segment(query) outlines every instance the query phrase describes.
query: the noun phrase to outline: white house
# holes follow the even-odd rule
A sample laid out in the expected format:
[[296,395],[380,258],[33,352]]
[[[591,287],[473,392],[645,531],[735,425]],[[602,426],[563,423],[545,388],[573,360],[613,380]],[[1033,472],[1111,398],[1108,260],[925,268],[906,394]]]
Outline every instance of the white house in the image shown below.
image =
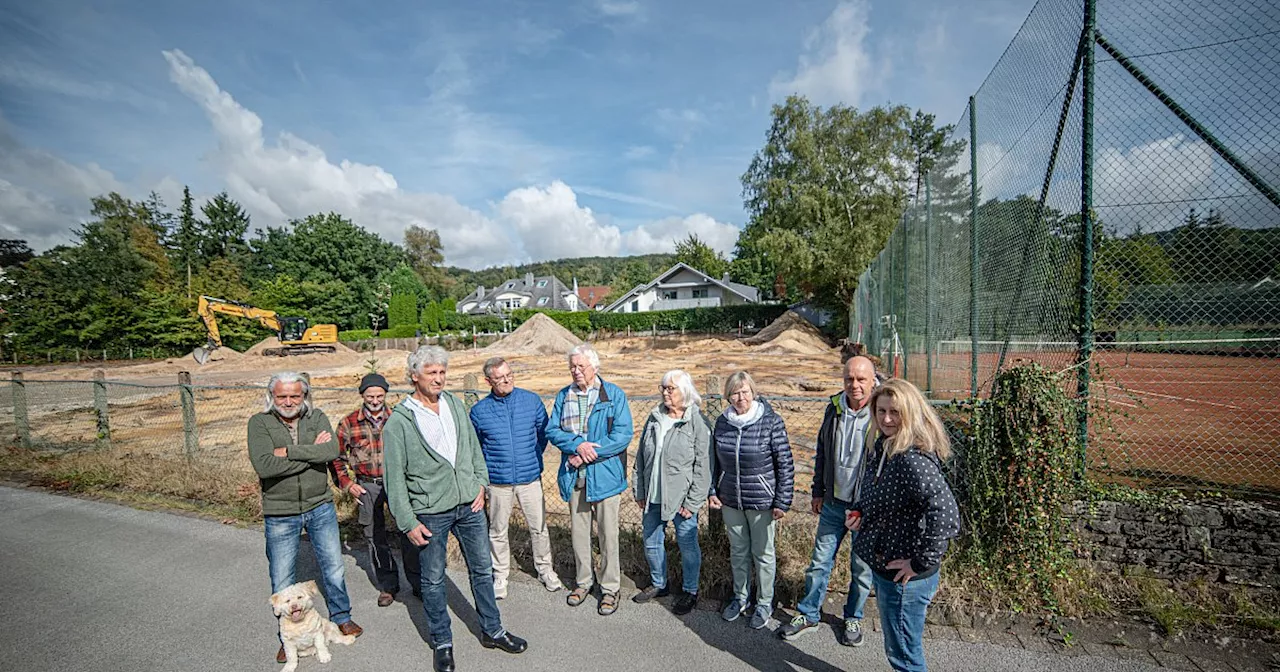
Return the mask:
[[759,302],[758,289],[729,281],[727,274],[718,280],[683,263],[678,263],[652,281],[634,288],[606,308],[606,312],[624,313],[751,304]]
[[580,310],[580,300],[575,289],[566,286],[553,276],[534,277],[533,273],[527,273],[523,279],[511,279],[488,291],[482,285],[457,303],[457,312],[475,315],[509,313],[513,309],[524,308],[569,311]]

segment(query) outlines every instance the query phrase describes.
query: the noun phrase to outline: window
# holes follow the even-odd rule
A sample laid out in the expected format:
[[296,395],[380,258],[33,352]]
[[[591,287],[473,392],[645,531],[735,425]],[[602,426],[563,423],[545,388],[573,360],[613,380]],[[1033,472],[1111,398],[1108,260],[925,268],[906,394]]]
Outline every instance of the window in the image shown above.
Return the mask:
[[698,288],[692,290],[692,298],[708,298],[708,288]]
[[[537,287],[541,288],[546,287],[548,281],[544,279],[542,280],[537,281]],[[540,304],[541,306],[541,300],[540,302],[539,306]]]
[[631,307],[631,312],[639,312],[639,304],[638,300],[636,300],[632,302]]
[[540,297],[537,302],[538,307],[539,306],[544,306],[546,305],[548,301],[548,297]]
[[511,289],[514,288],[515,284],[515,282],[509,282],[506,287],[507,289]]
[[678,296],[677,290],[662,290],[662,300],[677,300]]

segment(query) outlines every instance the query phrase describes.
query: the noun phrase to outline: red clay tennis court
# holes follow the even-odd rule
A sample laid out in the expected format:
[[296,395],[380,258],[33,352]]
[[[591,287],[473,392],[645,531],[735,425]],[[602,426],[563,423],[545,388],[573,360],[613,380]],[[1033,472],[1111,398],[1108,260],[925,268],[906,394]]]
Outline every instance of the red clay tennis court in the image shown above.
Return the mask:
[[[1276,356],[1150,352],[1098,349],[1093,361],[1101,367],[1101,379],[1095,374],[1092,399],[1095,408],[1110,410],[1111,431],[1095,420],[1088,453],[1095,476],[1160,486],[1201,487],[1280,495],[1280,360]],[[934,398],[966,397],[970,387],[970,352],[940,352],[935,355],[932,376]],[[1065,349],[1050,352],[1016,351],[1007,353],[1005,366],[1033,360],[1058,371],[1073,366],[1075,353]],[[984,351],[978,358],[978,383],[988,390],[999,355]],[[925,356],[913,353],[908,374],[916,384],[926,384]]]

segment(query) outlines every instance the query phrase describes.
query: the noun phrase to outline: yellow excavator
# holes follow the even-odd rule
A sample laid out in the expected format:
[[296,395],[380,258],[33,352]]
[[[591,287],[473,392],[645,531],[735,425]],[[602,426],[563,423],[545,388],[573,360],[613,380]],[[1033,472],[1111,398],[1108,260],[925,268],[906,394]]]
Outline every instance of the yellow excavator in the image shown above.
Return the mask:
[[335,352],[338,339],[338,326],[331,324],[309,325],[305,317],[281,317],[275,312],[232,301],[206,296],[199,296],[198,314],[207,328],[208,338],[206,345],[198,347],[191,354],[199,364],[203,365],[217,348],[223,347],[215,315],[219,313],[257,320],[264,327],[277,332],[281,347],[263,350],[265,356],[281,356],[298,355],[319,352]]

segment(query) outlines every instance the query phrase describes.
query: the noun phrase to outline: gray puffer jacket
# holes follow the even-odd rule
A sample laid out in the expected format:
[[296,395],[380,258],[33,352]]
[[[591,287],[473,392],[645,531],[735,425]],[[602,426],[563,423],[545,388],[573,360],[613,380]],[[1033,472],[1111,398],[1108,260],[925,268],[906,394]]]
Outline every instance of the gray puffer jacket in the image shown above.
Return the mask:
[[763,414],[756,422],[741,428],[735,427],[723,414],[717,418],[713,434],[712,494],[718,496],[723,505],[742,510],[769,510],[775,508],[786,511],[791,507],[794,489],[794,472],[793,459],[784,421],[764,399],[756,399],[763,407]]

